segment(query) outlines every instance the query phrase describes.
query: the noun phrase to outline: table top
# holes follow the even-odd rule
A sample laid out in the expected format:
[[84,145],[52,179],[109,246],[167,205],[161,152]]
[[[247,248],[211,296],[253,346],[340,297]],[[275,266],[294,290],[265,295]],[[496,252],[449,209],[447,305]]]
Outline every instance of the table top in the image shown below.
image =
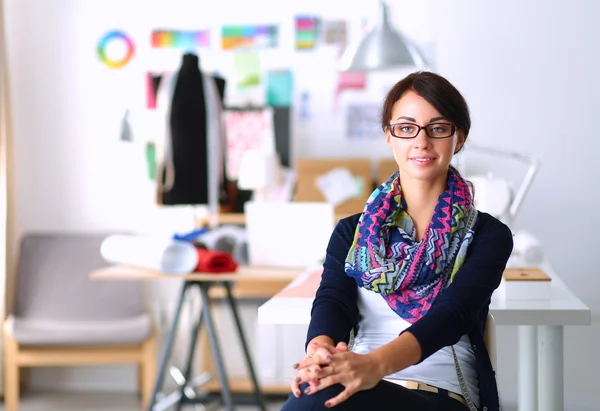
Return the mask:
[[551,278],[551,298],[544,300],[508,300],[502,297],[500,293],[493,293],[490,310],[498,325],[591,325],[591,311],[568,287],[549,265],[545,265],[541,267]]
[[[542,268],[552,278],[551,285],[551,300],[507,300],[501,297],[499,293],[494,293],[490,307],[490,311],[494,317],[497,325],[591,325],[591,311],[564,283],[549,265]],[[258,312],[258,324],[308,324],[310,320],[310,312],[314,295],[307,295],[307,287],[303,287],[303,283],[314,283],[314,273],[305,272],[288,287],[259,307]],[[294,295],[293,288],[303,291]]]
[[268,280],[288,280],[291,282],[303,273],[306,269],[283,267],[240,266],[236,272],[220,273],[202,273],[176,274],[168,273],[148,268],[126,265],[115,265],[96,270],[91,273],[90,278],[96,280],[163,280],[165,279],[204,282],[212,282],[216,281],[225,282],[249,281],[258,282]]

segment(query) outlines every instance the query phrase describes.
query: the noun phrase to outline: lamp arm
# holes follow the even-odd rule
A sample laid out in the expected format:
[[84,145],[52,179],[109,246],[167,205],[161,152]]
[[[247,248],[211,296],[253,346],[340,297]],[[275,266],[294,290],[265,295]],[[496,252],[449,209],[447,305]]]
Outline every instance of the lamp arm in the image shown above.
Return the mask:
[[523,201],[526,195],[530,188],[534,178],[541,164],[540,160],[536,157],[531,157],[530,159],[531,163],[523,180],[513,199],[509,208],[509,215],[513,218],[516,216]]
[[522,203],[530,188],[534,178],[541,164],[541,160],[535,156],[526,155],[516,152],[504,149],[481,146],[474,144],[470,144],[469,147],[479,151],[511,158],[529,165],[529,167],[523,180],[513,199],[509,208],[509,215],[512,220],[516,216]]

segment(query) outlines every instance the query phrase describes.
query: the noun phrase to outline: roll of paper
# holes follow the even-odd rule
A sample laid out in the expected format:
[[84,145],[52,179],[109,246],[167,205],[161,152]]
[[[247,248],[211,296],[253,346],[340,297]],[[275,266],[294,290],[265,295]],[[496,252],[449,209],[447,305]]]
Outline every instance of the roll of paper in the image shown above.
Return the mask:
[[127,235],[113,235],[105,238],[101,245],[101,254],[106,261],[110,263],[134,265],[157,270],[168,273],[181,274],[189,273],[194,271],[198,263],[198,255],[195,247],[191,243],[164,238],[159,238],[143,236]]

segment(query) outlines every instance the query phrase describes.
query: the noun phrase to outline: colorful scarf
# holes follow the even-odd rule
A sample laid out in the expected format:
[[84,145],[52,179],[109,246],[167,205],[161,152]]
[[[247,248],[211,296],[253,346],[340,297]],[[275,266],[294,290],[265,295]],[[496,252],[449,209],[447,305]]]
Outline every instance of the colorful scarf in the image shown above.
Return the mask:
[[345,273],[354,279],[360,287],[379,293],[399,316],[412,324],[425,315],[441,290],[451,283],[466,257],[467,249],[473,238],[473,227],[477,219],[477,212],[472,203],[471,193],[467,182],[450,168],[448,175],[446,190],[439,196],[432,219],[421,242],[414,241],[414,227],[409,234],[405,229],[412,226],[412,221],[406,212],[406,204],[402,196],[398,171],[370,195],[357,226],[353,242],[345,262]]

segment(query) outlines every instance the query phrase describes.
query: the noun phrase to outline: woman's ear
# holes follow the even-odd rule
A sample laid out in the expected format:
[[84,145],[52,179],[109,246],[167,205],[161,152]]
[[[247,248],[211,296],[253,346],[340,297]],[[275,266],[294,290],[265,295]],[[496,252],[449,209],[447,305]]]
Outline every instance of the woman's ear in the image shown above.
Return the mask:
[[463,134],[461,131],[457,132],[457,143],[454,152],[454,154],[457,154],[463,147],[466,139]]
[[384,129],[384,133],[386,138],[386,142],[391,149],[391,135],[389,129],[389,127],[387,127]]

